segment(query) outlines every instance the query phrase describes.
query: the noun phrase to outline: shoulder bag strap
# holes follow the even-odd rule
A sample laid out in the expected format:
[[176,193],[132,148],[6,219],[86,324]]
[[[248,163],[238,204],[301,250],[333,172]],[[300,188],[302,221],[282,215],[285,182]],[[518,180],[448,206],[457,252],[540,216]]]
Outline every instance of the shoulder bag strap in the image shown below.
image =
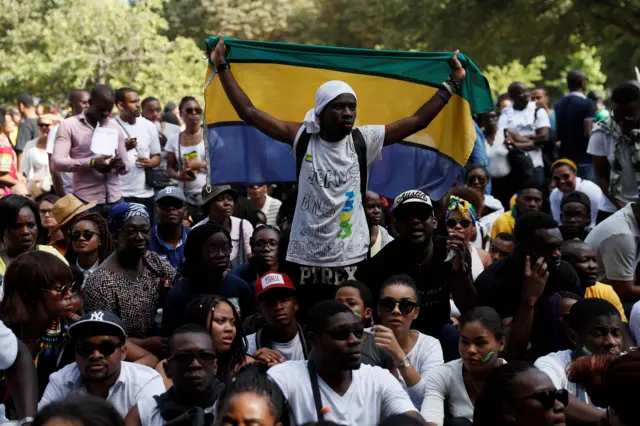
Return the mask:
[[182,162],[181,164],[182,159],[181,150],[181,146],[182,132],[179,133],[178,146],[178,157],[176,160],[178,171],[181,172],[183,171]]
[[310,377],[313,394],[314,400],[317,416],[317,423],[324,423],[325,419],[322,410],[322,404],[319,387],[317,374],[313,365],[313,361],[308,361],[307,365]]
[[361,199],[364,204],[364,200],[365,202],[368,182],[368,174],[367,153],[367,149],[366,142],[362,133],[359,129],[354,129],[352,132],[352,137],[354,142],[354,146],[357,156],[359,165],[360,173],[360,189],[362,198]]

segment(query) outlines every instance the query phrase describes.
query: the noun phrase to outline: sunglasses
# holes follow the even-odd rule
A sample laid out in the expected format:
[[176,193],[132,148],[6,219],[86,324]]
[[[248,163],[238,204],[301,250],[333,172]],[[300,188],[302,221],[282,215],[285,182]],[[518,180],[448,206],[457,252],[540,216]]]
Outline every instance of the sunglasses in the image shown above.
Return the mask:
[[521,400],[532,399],[539,401],[542,406],[545,410],[549,410],[553,408],[556,400],[563,404],[564,406],[568,406],[569,395],[567,389],[562,389],[560,390],[549,390],[537,393],[521,398]]
[[452,219],[448,219],[445,223],[448,228],[454,228],[459,224],[460,224],[462,228],[467,229],[473,223],[469,220],[467,219],[462,219],[458,221],[458,220],[451,218]]
[[402,211],[395,214],[397,220],[404,223],[408,223],[414,219],[416,219],[421,222],[424,222],[428,220],[433,216],[431,212],[421,209],[420,210],[416,210],[408,212]]
[[571,176],[571,175],[567,173],[560,176],[553,176],[552,178],[554,182],[558,182],[561,180],[568,180]]
[[189,351],[185,351],[179,352],[170,357],[170,359],[181,364],[189,365],[196,359],[203,365],[212,365],[216,359],[216,355],[214,352],[206,351]]
[[119,343],[107,341],[98,344],[94,344],[87,342],[78,342],[75,347],[76,354],[85,357],[89,356],[95,352],[96,350],[104,356],[107,357],[114,353],[117,349],[123,347],[122,343]]
[[478,182],[481,184],[482,184],[486,183],[487,179],[485,177],[479,176],[469,176],[467,179],[467,183],[471,184],[477,181]]
[[397,305],[401,314],[406,315],[412,312],[416,308],[417,304],[413,301],[404,299],[400,301],[396,301],[396,300],[390,297],[386,297],[379,300],[378,305],[380,310],[386,312],[393,312]]
[[186,114],[191,115],[198,114],[196,115],[201,115],[203,111],[202,108],[197,108],[197,107],[195,108],[185,108],[184,111]]
[[356,339],[362,339],[364,332],[364,328],[359,328],[355,329],[348,329],[326,330],[323,332],[327,333],[333,340],[342,341],[347,341],[350,337],[353,334]]
[[55,294],[57,298],[61,298],[67,296],[74,296],[77,292],[74,288],[76,283],[72,281],[72,283],[66,285],[59,288],[54,289],[40,288],[39,289],[44,292],[51,292]]
[[170,208],[179,209],[181,209],[185,207],[185,203],[178,200],[168,200],[166,201],[162,200],[157,203],[158,208],[162,210],[166,210]]
[[100,235],[99,233],[92,231],[88,230],[84,230],[82,231],[73,231],[70,236],[72,241],[76,241],[80,240],[81,237],[88,241],[88,240],[92,239],[93,235]]

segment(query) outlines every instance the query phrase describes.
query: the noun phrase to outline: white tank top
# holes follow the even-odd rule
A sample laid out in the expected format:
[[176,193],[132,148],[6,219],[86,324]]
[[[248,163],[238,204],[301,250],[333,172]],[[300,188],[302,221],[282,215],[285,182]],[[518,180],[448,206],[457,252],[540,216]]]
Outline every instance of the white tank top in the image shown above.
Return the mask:
[[472,275],[474,282],[480,274],[484,271],[484,266],[478,252],[478,249],[472,245],[468,246],[470,248]]

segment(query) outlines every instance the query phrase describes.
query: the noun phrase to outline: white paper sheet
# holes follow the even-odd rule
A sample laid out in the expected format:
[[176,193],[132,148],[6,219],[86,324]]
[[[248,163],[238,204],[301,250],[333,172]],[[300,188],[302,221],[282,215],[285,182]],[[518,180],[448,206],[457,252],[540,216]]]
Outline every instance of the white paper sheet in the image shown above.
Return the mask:
[[101,127],[98,125],[94,132],[91,143],[91,150],[94,154],[99,155],[115,156],[118,145],[118,134],[116,129]]

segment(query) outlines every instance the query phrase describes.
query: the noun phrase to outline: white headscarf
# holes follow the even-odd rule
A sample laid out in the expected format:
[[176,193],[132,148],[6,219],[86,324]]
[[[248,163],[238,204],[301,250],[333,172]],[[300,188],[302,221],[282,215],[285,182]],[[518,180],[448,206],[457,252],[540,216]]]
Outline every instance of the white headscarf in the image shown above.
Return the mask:
[[325,83],[317,89],[315,100],[315,107],[307,112],[304,118],[303,123],[307,132],[311,134],[320,132],[320,119],[319,115],[328,104],[337,97],[343,94],[351,94],[357,99],[357,97],[353,89],[347,83],[337,80],[333,80]]

